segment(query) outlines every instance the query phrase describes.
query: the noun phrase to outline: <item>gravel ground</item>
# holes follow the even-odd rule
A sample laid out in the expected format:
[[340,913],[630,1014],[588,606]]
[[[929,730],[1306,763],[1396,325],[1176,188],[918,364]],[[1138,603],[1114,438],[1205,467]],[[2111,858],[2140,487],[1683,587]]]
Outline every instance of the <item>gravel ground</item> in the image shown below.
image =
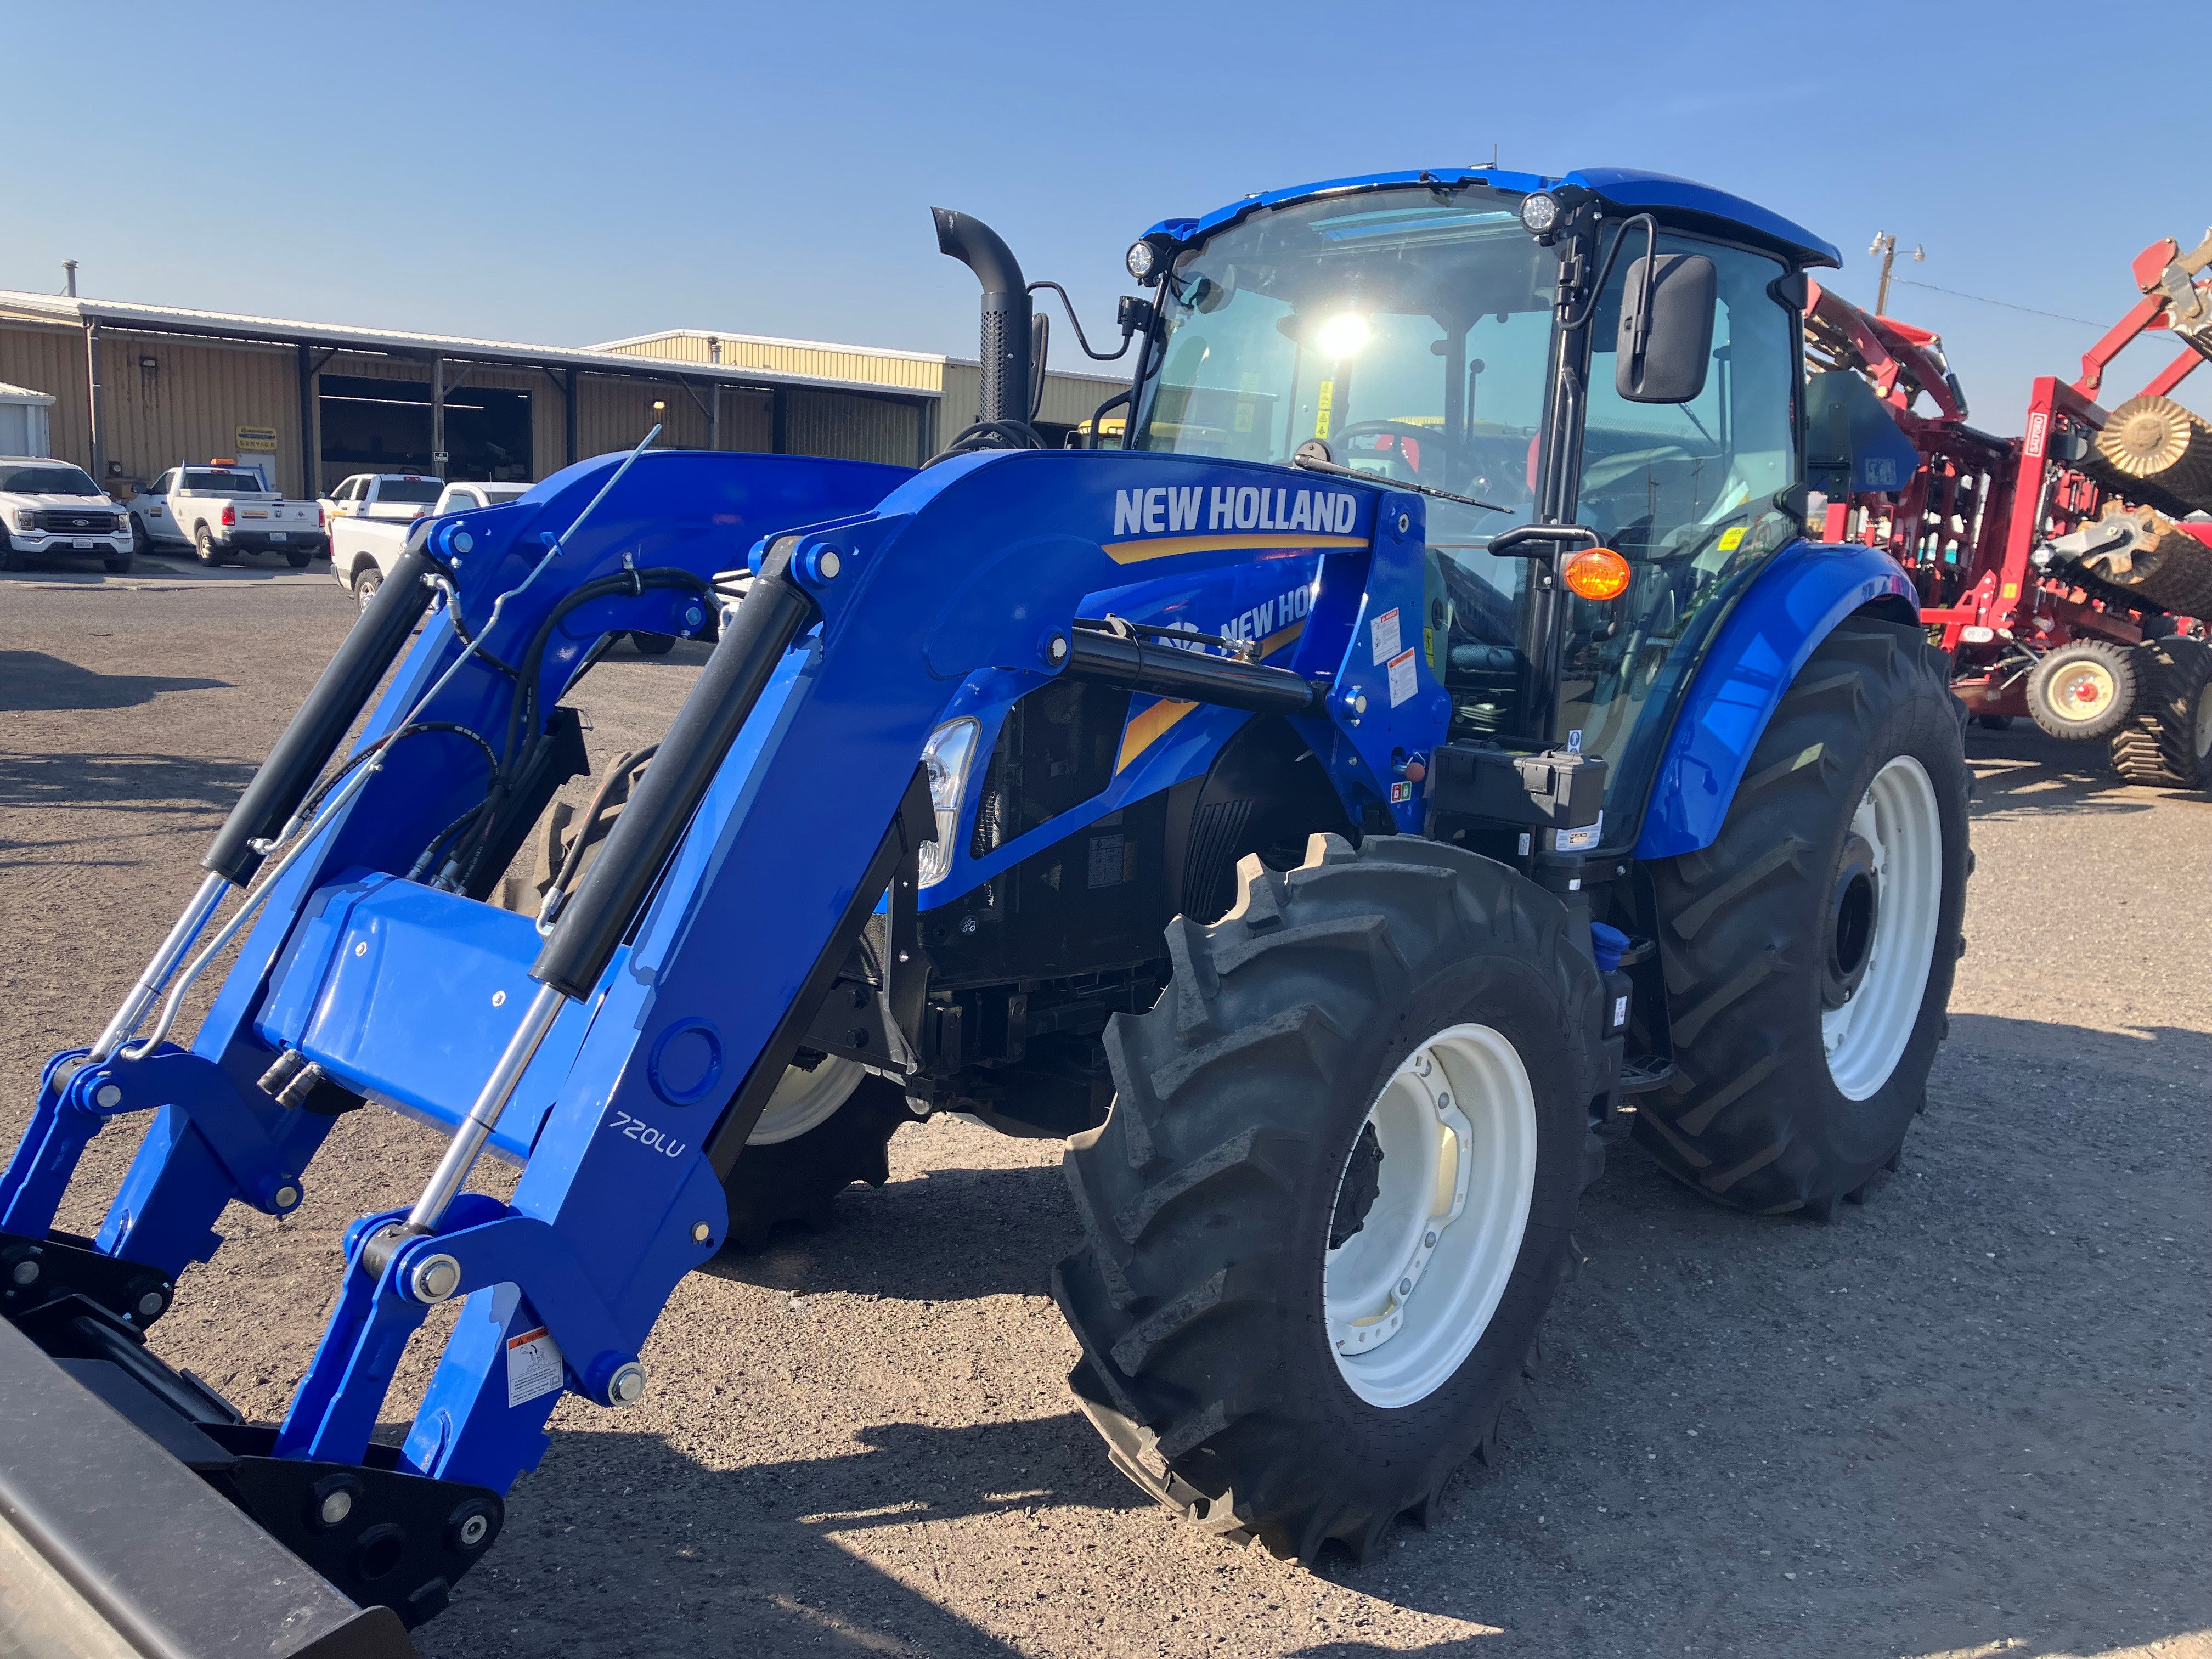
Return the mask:
[[[1979,864],[1951,1030],[1902,1170],[1832,1224],[1747,1219],[1705,1206],[1624,1150],[1586,1200],[1582,1276],[1564,1291],[1501,1463],[1463,1471],[1428,1534],[1404,1529],[1364,1569],[1336,1559],[1315,1574],[1194,1534],[1115,1475],[1061,1384],[1076,1351],[1046,1293],[1050,1264],[1077,1237],[1054,1147],[944,1121],[900,1133],[889,1187],[848,1193],[837,1226],[679,1287],[647,1352],[653,1392],[629,1413],[564,1402],[544,1466],[514,1489],[505,1539],[417,1641],[425,1656],[666,1655],[734,1651],[955,1656],[1485,1654],[2209,1655],[2205,1115],[2212,1098],[2212,801],[2128,787],[2027,727],[1972,734]],[[0,1127],[13,1139],[47,1052],[89,1039],[192,886],[205,840],[349,624],[346,597],[317,581],[59,581],[0,577]],[[309,1177],[307,1204],[283,1223],[233,1208],[221,1257],[191,1272],[155,1345],[265,1419],[280,1414],[335,1289],[338,1231],[352,1216],[412,1194],[438,1151],[425,1131],[374,1111],[348,1117]],[[580,695],[599,757],[656,734],[702,656],[690,647],[666,659],[610,659]],[[130,1151],[125,1132],[92,1152],[64,1225],[88,1224]],[[419,1343],[393,1398],[428,1373]]]

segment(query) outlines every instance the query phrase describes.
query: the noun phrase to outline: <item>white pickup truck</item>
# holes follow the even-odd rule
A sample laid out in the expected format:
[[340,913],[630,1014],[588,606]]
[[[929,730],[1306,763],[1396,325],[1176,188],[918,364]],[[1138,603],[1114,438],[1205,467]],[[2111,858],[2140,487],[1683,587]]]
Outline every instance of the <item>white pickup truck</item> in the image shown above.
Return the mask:
[[319,503],[330,521],[349,517],[409,521],[429,515],[431,507],[440,497],[445,481],[429,475],[373,474],[350,475],[321,498]]
[[85,471],[72,464],[52,459],[0,456],[0,569],[12,568],[21,556],[100,556],[107,572],[124,572],[131,568],[134,537],[122,513]]
[[[416,520],[480,508],[516,500],[532,487],[525,483],[462,483],[445,484],[426,502],[409,505],[404,515],[395,510],[377,516],[365,511],[331,518],[331,571],[335,580],[352,592],[364,611],[401,553]],[[379,484],[396,480],[365,475],[341,484],[341,492],[366,479]],[[356,506],[374,506],[373,498],[355,497]],[[409,477],[397,482],[435,482]]]
[[292,568],[303,568],[327,546],[322,510],[313,502],[289,501],[266,488],[258,472],[222,459],[202,465],[184,464],[161,475],[127,503],[130,523],[143,551],[189,548],[203,565],[216,566],[250,550],[281,553]]

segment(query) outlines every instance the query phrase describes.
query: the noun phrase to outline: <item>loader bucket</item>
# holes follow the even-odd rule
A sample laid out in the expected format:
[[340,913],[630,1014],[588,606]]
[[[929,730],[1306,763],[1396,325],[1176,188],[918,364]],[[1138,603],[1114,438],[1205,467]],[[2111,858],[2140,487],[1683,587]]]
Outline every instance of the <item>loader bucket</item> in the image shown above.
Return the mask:
[[359,1607],[94,1391],[116,1385],[91,1364],[54,1360],[7,1321],[0,1318],[0,1649],[14,1653],[101,1659],[405,1659],[415,1651],[398,1616],[387,1607]]

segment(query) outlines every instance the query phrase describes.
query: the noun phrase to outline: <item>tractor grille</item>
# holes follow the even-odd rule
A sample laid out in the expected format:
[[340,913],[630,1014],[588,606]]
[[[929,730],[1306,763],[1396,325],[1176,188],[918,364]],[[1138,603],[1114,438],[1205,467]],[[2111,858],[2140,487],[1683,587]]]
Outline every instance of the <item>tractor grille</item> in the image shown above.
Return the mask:
[[36,518],[40,530],[53,533],[92,535],[112,533],[118,516],[112,512],[95,510],[49,508],[40,511]]

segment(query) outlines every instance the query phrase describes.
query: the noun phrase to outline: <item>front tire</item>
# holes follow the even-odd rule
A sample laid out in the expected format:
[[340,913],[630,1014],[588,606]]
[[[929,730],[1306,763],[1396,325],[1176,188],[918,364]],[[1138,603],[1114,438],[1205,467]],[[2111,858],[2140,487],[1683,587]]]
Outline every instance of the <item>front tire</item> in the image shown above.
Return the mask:
[[1852,617],[1826,639],[1799,672],[1753,751],[1719,836],[1710,848],[1650,864],[1678,1073],[1668,1086],[1639,1099],[1635,1138],[1664,1170],[1710,1198],[1753,1212],[1832,1215],[1838,1199],[1862,1195],[1877,1169],[1894,1165],[1942,1038],[1960,937],[1968,861],[1963,707],[1948,692],[1948,659],[1906,627]]
[[889,1180],[888,1143],[901,1124],[915,1121],[898,1087],[851,1062],[831,1055],[822,1059],[812,1072],[790,1066],[724,1184],[730,1213],[726,1249],[739,1255],[767,1249],[778,1225],[798,1222],[818,1232],[829,1230],[835,1198],[856,1181],[880,1188]]
[[1175,977],[1151,1013],[1116,1017],[1105,1038],[1117,1095],[1106,1124],[1071,1139],[1065,1164],[1088,1242],[1055,1270],[1054,1294],[1085,1351],[1070,1383],[1125,1475],[1210,1532],[1257,1537],[1273,1551],[1310,1564],[1332,1538],[1364,1559],[1401,1512],[1424,1517],[1452,1470],[1493,1439],[1499,1414],[1533,1360],[1536,1330],[1568,1264],[1569,1231],[1585,1181],[1602,1163],[1587,1118],[1592,1087],[1585,1046],[1600,984],[1558,901],[1501,865],[1416,837],[1370,837],[1357,852],[1338,836],[1315,836],[1304,865],[1284,877],[1248,855],[1237,906],[1212,927],[1178,917],[1167,936]]

